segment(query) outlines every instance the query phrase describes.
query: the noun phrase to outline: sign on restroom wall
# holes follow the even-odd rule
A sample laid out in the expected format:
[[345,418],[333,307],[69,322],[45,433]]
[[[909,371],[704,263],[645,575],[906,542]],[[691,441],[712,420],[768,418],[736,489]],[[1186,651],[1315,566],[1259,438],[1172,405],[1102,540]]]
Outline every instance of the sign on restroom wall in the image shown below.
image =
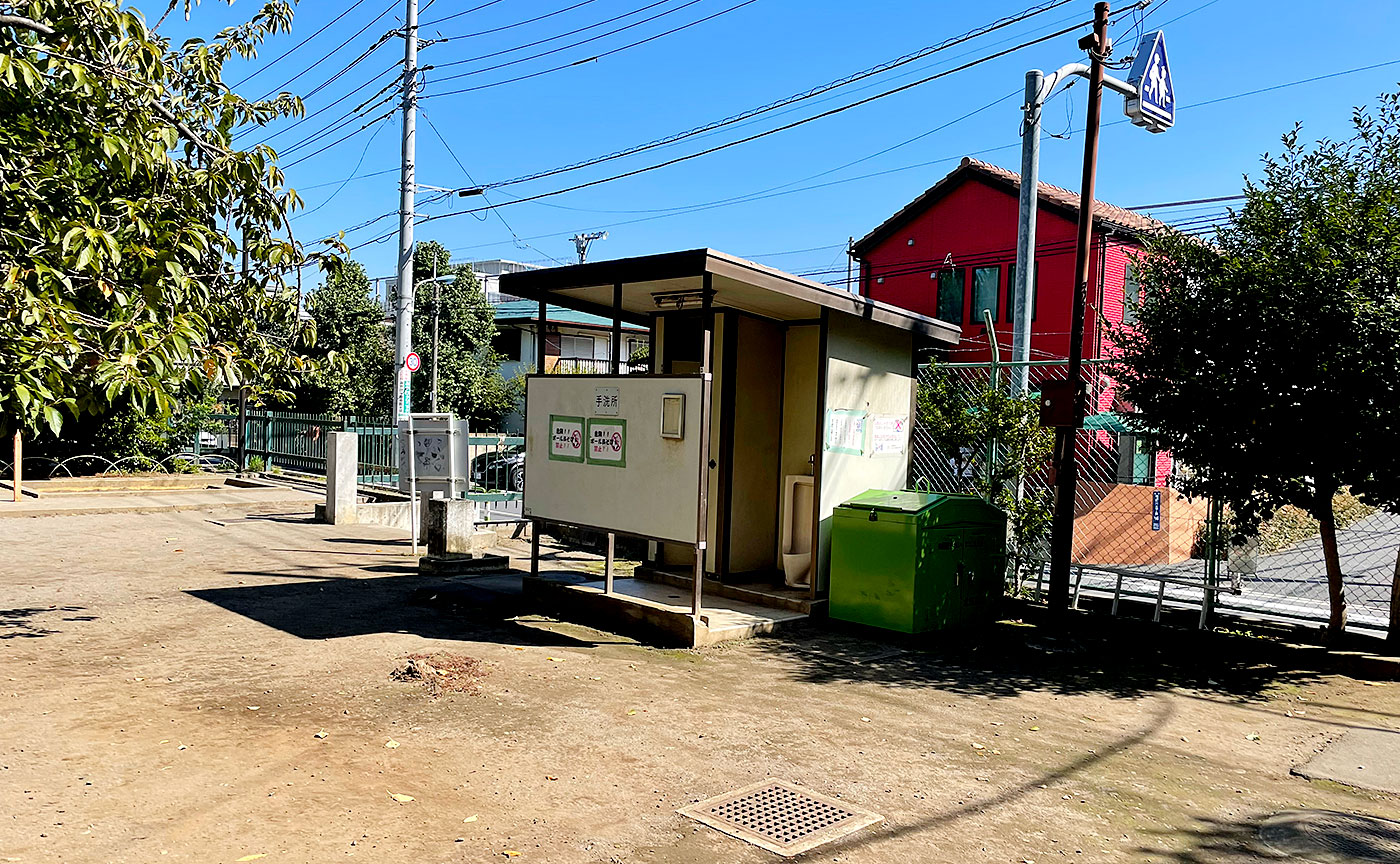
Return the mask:
[[619,387],[596,387],[593,408],[593,415],[609,415],[616,416],[619,412]]
[[588,434],[588,444],[587,459],[588,463],[618,467],[626,467],[626,419],[590,419],[587,424]]
[[847,409],[830,409],[827,413],[824,444],[825,450],[852,455],[864,455],[866,447],[867,412]]
[[874,415],[870,421],[870,448],[872,456],[903,454],[907,446],[909,423],[908,415]]
[[554,415],[550,414],[550,442],[549,459],[559,461],[584,462],[584,418],[573,416]]

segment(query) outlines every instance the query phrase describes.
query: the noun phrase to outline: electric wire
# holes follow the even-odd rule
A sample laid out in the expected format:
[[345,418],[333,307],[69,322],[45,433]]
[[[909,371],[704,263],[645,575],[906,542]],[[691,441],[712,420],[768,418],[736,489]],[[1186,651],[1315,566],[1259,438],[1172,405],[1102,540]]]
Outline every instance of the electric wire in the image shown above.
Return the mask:
[[373,26],[386,15],[398,6],[397,0],[393,0],[381,12],[335,48],[323,55],[313,63],[282,83],[272,88],[260,97],[259,101],[264,100],[277,93],[283,92],[285,88],[329,59]]
[[[887,72],[964,43],[983,35],[1007,27],[1066,4],[1072,0],[1050,0],[951,38],[796,94],[675,134],[589,159],[492,183],[491,188],[508,186],[548,177],[611,161],[670,144],[771,112],[777,109],[813,98],[882,73]],[[429,94],[426,98],[447,94]]]
[[465,16],[472,13],[498,4],[504,0],[488,0],[488,2],[483,3],[472,8],[424,23],[420,22],[419,29],[427,27],[435,26],[444,22]]
[[581,0],[581,1],[557,10],[510,24],[473,32],[446,37],[441,37],[435,42],[445,42],[461,40],[501,32],[547,19],[598,1],[596,0]]
[[322,26],[282,54],[231,85],[231,89],[237,88],[270,69],[275,65],[298,51],[308,43],[337,23],[352,11],[363,4],[366,0],[356,0],[353,4],[343,10],[330,21]]
[[[434,65],[432,68],[440,69],[453,67],[492,58],[538,46],[597,28],[644,12],[673,0],[655,0],[648,4],[585,26],[519,45],[485,54]],[[690,0],[682,4],[661,12],[655,15],[602,34],[544,52],[504,63],[446,77],[439,80],[450,80],[497,69],[546,56],[616,34],[680,10],[701,1]]]

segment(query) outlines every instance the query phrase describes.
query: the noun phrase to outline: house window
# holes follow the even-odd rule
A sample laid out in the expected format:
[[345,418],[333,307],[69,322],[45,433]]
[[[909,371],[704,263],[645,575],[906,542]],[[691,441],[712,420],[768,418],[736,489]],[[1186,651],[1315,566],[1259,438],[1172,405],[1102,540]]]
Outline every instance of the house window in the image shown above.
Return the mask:
[[1130,262],[1126,265],[1124,281],[1122,322],[1126,324],[1135,324],[1138,319],[1138,313],[1142,299],[1142,292],[1135,263]]
[[594,337],[588,336],[562,334],[560,338],[561,357],[568,358],[594,358]]
[[937,308],[937,318],[960,326],[963,322],[963,315],[965,284],[965,272],[963,267],[938,271]]
[[[1014,306],[1015,302],[1016,268],[1014,263],[1008,266],[1008,273],[1006,297],[1006,321],[1015,322]],[[1034,277],[1031,289],[1031,320],[1035,321],[1038,303],[1038,282],[1040,262],[1036,261],[1034,267]]]
[[998,294],[1000,271],[999,265],[989,267],[980,267],[973,270],[972,291],[972,305],[973,321],[979,323],[984,320],[983,310],[990,311],[993,322],[998,318]]

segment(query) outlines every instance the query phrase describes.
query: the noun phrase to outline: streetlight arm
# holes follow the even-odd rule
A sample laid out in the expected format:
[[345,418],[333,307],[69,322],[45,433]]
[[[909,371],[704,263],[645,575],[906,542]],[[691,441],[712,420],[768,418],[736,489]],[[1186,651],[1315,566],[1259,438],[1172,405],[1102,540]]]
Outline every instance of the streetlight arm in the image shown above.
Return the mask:
[[[1037,101],[1037,106],[1042,105],[1052,96],[1061,83],[1066,83],[1073,76],[1088,78],[1090,74],[1090,66],[1076,62],[1063,66],[1047,76]],[[1126,82],[1108,75],[1103,75],[1103,86],[1128,98],[1137,98],[1139,94],[1138,88]]]

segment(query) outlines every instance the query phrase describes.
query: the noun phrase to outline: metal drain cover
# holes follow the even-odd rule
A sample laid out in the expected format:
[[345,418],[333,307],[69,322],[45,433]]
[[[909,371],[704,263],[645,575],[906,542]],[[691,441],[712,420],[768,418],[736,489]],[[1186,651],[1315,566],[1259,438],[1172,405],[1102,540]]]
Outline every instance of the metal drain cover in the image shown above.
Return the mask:
[[883,820],[880,815],[830,798],[781,780],[769,779],[680,809],[676,811],[731,836],[784,856],[794,856]]
[[1275,851],[1316,864],[1395,864],[1400,861],[1400,822],[1369,816],[1322,810],[1298,810],[1279,813],[1264,822],[1259,831],[1260,840]]

